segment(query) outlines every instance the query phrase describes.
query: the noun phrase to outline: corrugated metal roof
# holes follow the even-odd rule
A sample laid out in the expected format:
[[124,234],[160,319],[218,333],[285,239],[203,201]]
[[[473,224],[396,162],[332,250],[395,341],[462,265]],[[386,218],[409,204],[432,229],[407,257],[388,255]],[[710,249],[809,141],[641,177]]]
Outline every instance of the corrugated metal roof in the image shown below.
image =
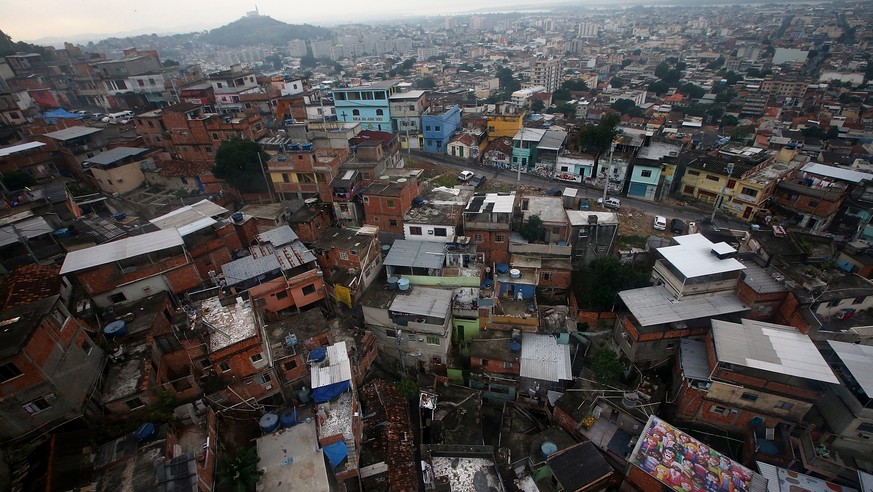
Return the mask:
[[709,365],[709,361],[707,356],[706,345],[704,341],[684,338],[680,339],[680,359],[682,371],[684,378],[707,381],[710,379],[711,370]]
[[873,475],[859,470],[859,479],[861,487],[861,492],[873,492]]
[[173,247],[184,245],[182,237],[176,229],[168,229],[127,238],[68,253],[62,266],[60,274],[70,273],[129,258]]
[[346,343],[342,341],[327,347],[327,351],[326,364],[320,366],[314,364],[311,368],[311,388],[317,388],[341,382],[350,380],[352,376]]
[[563,130],[558,130],[548,129],[538,144],[537,148],[541,150],[560,150],[567,135],[567,132]]
[[41,147],[47,145],[42,142],[30,142],[26,143],[7,147],[0,148],[0,157],[5,157],[15,153],[21,152]]
[[57,140],[64,141],[100,132],[103,129],[84,126],[75,126],[44,134],[46,136]]
[[712,329],[717,361],[768,371],[777,374],[782,374],[831,383],[839,384],[839,381],[810,338],[799,332],[793,327],[753,320],[743,319],[741,324],[717,320],[712,320]]
[[299,239],[295,232],[288,225],[284,225],[259,234],[256,237],[257,242],[262,243],[270,243],[275,247],[279,247]]
[[85,162],[97,165],[108,165],[129,157],[136,156],[146,153],[149,150],[145,148],[117,147],[101,153],[93,157],[87,159]]
[[873,174],[866,173],[848,169],[813,162],[804,165],[800,171],[850,182],[857,183],[865,180],[869,180],[873,181]]
[[660,248],[656,249],[667,261],[687,278],[689,278],[741,270],[746,267],[734,258],[719,259],[712,251],[716,247],[721,255],[736,251],[728,245],[714,244],[701,234],[693,234],[684,236],[678,236],[674,238],[678,245]]
[[762,476],[767,479],[767,492],[780,492],[779,481],[777,470],[777,467],[763,462],[757,461],[758,468]]
[[221,270],[229,287],[266,273],[281,268],[278,258],[274,255],[260,257],[248,256],[226,263],[221,266]]
[[641,326],[648,326],[710,317],[749,310],[734,294],[725,294],[691,299],[677,300],[662,285],[622,291],[618,294]]
[[438,269],[443,268],[445,261],[445,244],[426,241],[396,240],[393,244],[389,252],[384,261],[384,265],[391,266],[423,268]]
[[218,222],[213,217],[229,213],[227,209],[208,200],[202,200],[194,204],[182,207],[162,216],[149,221],[160,229],[167,229],[174,228],[178,229],[180,235],[184,236],[213,225]]
[[391,311],[429,317],[444,318],[448,315],[450,305],[452,300],[453,292],[449,290],[435,289],[416,286],[410,292],[403,294],[398,294],[390,304],[389,309]]
[[472,196],[463,213],[480,213],[484,212],[493,213],[511,213],[514,205],[516,195],[514,191],[509,193],[486,193],[488,194],[477,193]]
[[822,479],[758,461],[756,462],[761,473],[768,481],[767,488],[767,492],[792,492],[796,490],[801,490],[805,492],[858,492],[857,489],[826,481]]
[[556,382],[560,380],[572,380],[570,349],[568,344],[558,344],[556,338],[550,335],[528,333],[523,334],[520,361],[520,376],[533,379]]
[[851,375],[857,382],[868,396],[873,395],[873,346],[863,345],[834,341],[828,341],[829,344],[845,365]]
[[53,228],[47,223],[43,217],[33,217],[28,219],[4,226],[0,230],[0,247],[15,243],[19,241],[19,234],[29,239],[53,232]]

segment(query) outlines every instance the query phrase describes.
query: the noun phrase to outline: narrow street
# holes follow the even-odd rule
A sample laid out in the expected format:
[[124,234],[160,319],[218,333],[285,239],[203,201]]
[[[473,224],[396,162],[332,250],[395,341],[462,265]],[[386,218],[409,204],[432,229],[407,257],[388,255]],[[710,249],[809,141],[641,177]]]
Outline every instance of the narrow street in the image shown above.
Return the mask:
[[[519,177],[516,171],[486,167],[481,164],[450,156],[413,150],[410,155],[415,159],[445,166],[459,170],[467,169],[477,173],[483,174],[489,179],[512,184],[516,183],[522,185],[537,187],[544,189],[569,187],[579,190],[577,196],[590,198],[593,203],[604,195],[602,188],[597,188],[580,183],[568,183],[523,173]],[[620,196],[622,207],[632,208],[650,215],[662,215],[669,219],[678,218],[686,222],[691,221],[700,221],[711,216],[712,209],[700,209],[690,206],[679,208],[658,203],[624,196]],[[717,226],[735,229],[748,229],[748,224],[718,213],[714,222]]]

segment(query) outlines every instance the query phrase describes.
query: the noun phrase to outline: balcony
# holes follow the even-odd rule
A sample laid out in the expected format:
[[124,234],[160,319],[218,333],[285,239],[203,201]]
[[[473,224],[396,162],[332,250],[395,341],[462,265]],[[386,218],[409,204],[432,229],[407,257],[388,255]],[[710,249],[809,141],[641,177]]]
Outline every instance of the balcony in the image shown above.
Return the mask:
[[816,440],[808,430],[802,433],[799,438],[795,438],[795,442],[798,446],[801,460],[808,471],[827,477],[833,480],[842,479],[851,481],[857,479],[857,470],[852,457],[844,457],[830,446],[831,436],[827,435],[821,436]]

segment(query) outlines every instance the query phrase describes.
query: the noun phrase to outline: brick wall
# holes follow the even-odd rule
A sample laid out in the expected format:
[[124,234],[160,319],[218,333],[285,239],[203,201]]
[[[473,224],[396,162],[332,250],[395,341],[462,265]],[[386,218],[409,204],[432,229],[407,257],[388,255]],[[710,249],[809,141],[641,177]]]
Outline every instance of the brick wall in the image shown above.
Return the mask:
[[177,293],[181,293],[195,288],[201,285],[205,281],[198,270],[195,264],[190,263],[183,266],[165,272],[164,276],[172,292]]
[[[572,274],[571,270],[555,269],[548,269],[544,268],[539,270],[539,275],[538,288],[548,288],[567,289],[570,287]],[[548,276],[549,278],[544,278]]]

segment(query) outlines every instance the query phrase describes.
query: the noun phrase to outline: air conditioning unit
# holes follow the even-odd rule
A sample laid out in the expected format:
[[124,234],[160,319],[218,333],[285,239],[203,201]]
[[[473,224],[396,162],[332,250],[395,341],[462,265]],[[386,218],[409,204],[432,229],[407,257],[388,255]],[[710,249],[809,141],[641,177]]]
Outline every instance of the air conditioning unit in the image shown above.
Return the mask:
[[52,402],[56,400],[57,398],[56,394],[54,393],[50,393],[46,395],[45,395],[44,399],[48,402]]

